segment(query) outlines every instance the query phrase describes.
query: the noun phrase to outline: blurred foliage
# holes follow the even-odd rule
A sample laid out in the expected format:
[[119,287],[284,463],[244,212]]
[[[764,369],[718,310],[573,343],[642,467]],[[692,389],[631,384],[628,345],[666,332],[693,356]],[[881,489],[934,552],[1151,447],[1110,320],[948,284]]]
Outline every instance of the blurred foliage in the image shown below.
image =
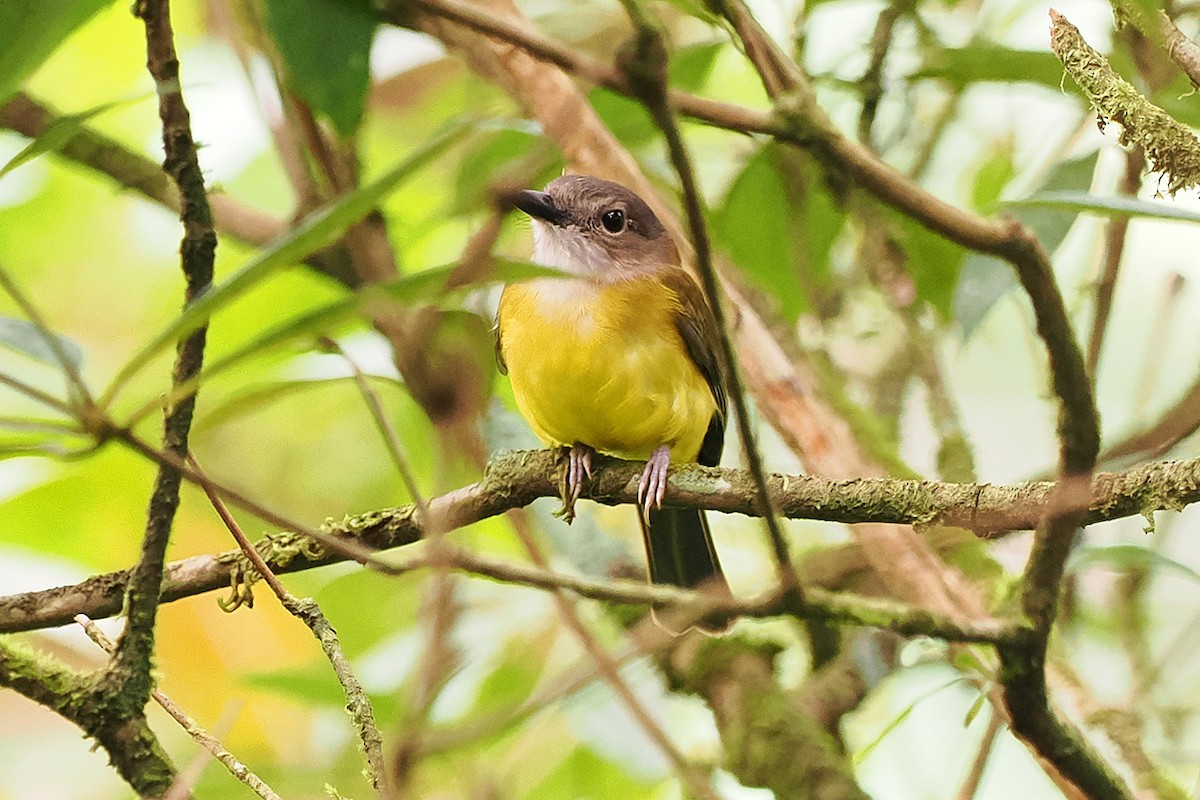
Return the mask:
[[[564,169],[562,156],[505,92],[427,36],[378,24],[365,0],[267,0],[242,4],[178,2],[173,10],[184,88],[214,196],[272,216],[281,234],[255,244],[221,236],[216,286],[197,311],[182,313],[174,213],[57,154],[82,125],[158,162],[161,136],[139,25],[123,3],[0,1],[0,101],[23,89],[64,114],[41,138],[0,131],[0,266],[32,301],[93,392],[114,385],[116,419],[141,411],[135,430],[153,441],[169,378],[171,342],[213,315],[192,447],[208,473],[305,524],[414,501],[396,473],[346,362],[317,343],[332,335],[370,378],[427,498],[476,480],[482,463],[457,432],[434,424],[396,367],[389,317],[437,309],[421,343],[478,384],[488,412],[468,427],[487,450],[531,444],[504,380],[493,381],[489,331],[498,280],[531,274],[527,225],[501,222],[492,271],[458,272],[464,248],[491,219],[494,188],[515,179],[539,186]],[[687,124],[718,253],[791,352],[832,365],[833,394],[862,405],[858,435],[895,430],[907,468],[937,479],[936,454],[949,424],[974,446],[980,480],[1006,482],[1041,473],[1054,461],[1053,408],[1031,318],[1007,264],[963,249],[901,214],[880,208],[808,155],[761,138]],[[1096,388],[1107,438],[1149,427],[1196,378],[1200,333],[1193,254],[1200,245],[1194,198],[1158,199],[1152,176],[1136,200],[1112,196],[1122,154],[1095,126],[1046,45],[1044,8],[1017,1],[907,3],[885,62],[873,143],[884,158],[957,206],[1022,219],[1050,252],[1080,340],[1089,336],[1104,235],[1093,214],[1133,217]],[[411,787],[411,797],[660,798],[680,796],[669,766],[604,685],[542,591],[455,577],[454,661],[430,714],[431,749]],[[261,588],[254,608],[225,615],[210,594],[162,607],[156,665],[162,688],[286,797],[368,796],[361,759],[335,678],[311,635]],[[1197,557],[1195,513],[1185,512],[1148,540],[1137,518],[1090,529],[1071,565],[1067,618],[1073,662],[1102,704],[1138,707],[1147,750],[1173,779],[1192,783],[1200,744]],[[25,394],[0,388],[0,595],[52,586],[127,567],[136,559],[154,465],[112,444],[97,450]],[[869,691],[840,727],[863,789],[879,798],[952,797],[974,755],[987,713],[978,702],[993,666],[970,650],[919,646],[891,659],[875,639],[847,637]],[[293,593],[315,596],[337,629],[389,740],[405,732],[428,638],[428,574],[389,577],[345,565],[285,577]],[[764,26],[811,74],[820,102],[847,132],[855,127],[879,4],[821,0],[753,4]],[[125,798],[129,791],[67,723],[11,692],[0,692],[0,797]],[[705,2],[653,3],[668,28],[673,88],[759,108],[767,106],[761,83]],[[631,509],[587,508],[570,530],[551,517],[549,500],[519,517],[560,568],[596,575],[642,558]],[[300,262],[378,207],[400,274],[362,293]],[[720,764],[717,726],[703,701],[671,694],[645,660],[633,659],[623,673],[689,759]],[[0,370],[59,398],[67,394],[55,351],[10,295],[0,292]],[[615,3],[523,3],[545,33],[608,60],[629,31]],[[607,89],[585,89],[593,109],[669,198],[676,198],[658,132],[640,105]],[[1027,536],[992,545],[950,536],[944,553],[1002,609],[1024,558]],[[735,592],[749,595],[772,581],[772,562],[756,525],[739,517],[714,519],[715,535]],[[1002,732],[976,798],[1061,796],[1026,750]],[[186,487],[169,554],[174,559],[229,550],[231,541],[201,493]],[[829,554],[829,583],[876,591],[861,564],[836,561],[849,537],[841,526],[792,521],[786,531],[814,564]],[[742,622],[737,632],[780,644],[779,681],[799,687],[810,672],[810,648],[782,621]],[[458,543],[487,555],[526,561],[511,519],[500,517],[452,534]],[[1068,1],[1063,7],[1131,79],[1142,65],[1120,41],[1113,47],[1106,9]],[[99,665],[98,651],[75,630],[23,636],[77,666]],[[1179,77],[1154,85],[1151,97],[1185,123],[1200,124],[1200,107]],[[245,788],[210,764],[194,792],[204,798],[246,797]],[[150,718],[179,765],[198,749],[157,711]],[[761,423],[768,467],[796,473],[796,456]],[[619,625],[597,604],[580,608],[605,643],[621,642]],[[725,797],[763,797],[720,771],[715,779]],[[1137,573],[1141,588],[1108,614],[1120,580]],[[267,530],[249,514],[234,512],[252,536]],[[327,161],[342,158],[348,174],[330,175]],[[1169,454],[1195,455],[1186,436]],[[886,247],[863,246],[882,231]]]

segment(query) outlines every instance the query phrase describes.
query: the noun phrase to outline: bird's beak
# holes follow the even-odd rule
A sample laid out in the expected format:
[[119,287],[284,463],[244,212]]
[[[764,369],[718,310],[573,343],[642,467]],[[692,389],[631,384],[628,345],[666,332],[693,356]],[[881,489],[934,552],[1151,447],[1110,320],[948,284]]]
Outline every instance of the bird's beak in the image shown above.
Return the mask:
[[514,206],[535,219],[542,220],[554,225],[560,225],[566,220],[566,213],[555,206],[549,194],[545,192],[530,190],[523,190],[512,194],[512,201]]

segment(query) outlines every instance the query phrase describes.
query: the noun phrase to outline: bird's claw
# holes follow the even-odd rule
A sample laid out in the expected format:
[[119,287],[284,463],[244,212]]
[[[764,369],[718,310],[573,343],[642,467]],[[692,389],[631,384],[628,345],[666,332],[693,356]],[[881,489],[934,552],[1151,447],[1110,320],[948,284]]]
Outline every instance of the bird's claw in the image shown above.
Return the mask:
[[653,451],[646,465],[638,484],[637,501],[648,524],[648,515],[651,508],[662,509],[667,483],[667,474],[670,463],[670,451],[666,445],[661,445]]
[[574,505],[582,494],[585,476],[589,481],[592,477],[592,460],[595,452],[593,448],[580,443],[574,443],[567,451],[567,465],[561,490],[563,506],[556,514],[569,524],[575,519]]

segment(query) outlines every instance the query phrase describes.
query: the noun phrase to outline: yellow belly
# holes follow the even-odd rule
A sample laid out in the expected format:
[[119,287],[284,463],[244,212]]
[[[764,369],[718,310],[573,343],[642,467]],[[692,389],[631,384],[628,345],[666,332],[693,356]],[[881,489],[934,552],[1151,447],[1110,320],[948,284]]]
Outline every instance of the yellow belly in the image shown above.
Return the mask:
[[679,307],[675,294],[650,278],[605,285],[574,279],[540,279],[506,287],[499,310],[500,344],[518,406],[540,439],[550,446],[566,446],[578,442],[610,454],[631,459],[646,459],[658,445],[669,445],[674,460],[694,461],[716,407],[710,388],[689,356],[674,323]]

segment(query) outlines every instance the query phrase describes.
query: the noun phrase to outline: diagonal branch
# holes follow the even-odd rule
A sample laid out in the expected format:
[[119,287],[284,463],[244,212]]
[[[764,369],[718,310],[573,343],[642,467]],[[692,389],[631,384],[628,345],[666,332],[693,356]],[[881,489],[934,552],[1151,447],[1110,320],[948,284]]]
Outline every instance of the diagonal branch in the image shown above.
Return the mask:
[[[206,483],[203,488],[217,514],[236,541],[242,554],[248,559],[287,611],[306,625],[317,639],[330,662],[346,697],[346,708],[358,733],[366,758],[367,765],[364,772],[380,796],[386,796],[386,773],[382,752],[382,740],[368,696],[354,672],[341,646],[336,631],[313,598],[299,599],[286,590],[245,534],[217,492]],[[189,462],[199,474],[204,474],[194,456],[189,455]]]
[[[56,151],[66,159],[84,165],[116,182],[123,189],[128,189],[178,213],[183,205],[177,188],[160,166],[150,159],[86,125],[77,125],[72,134]],[[270,216],[238,202],[227,195],[218,194],[209,198],[217,226],[235,238],[254,245],[263,245],[283,233],[286,226]],[[34,139],[43,135],[55,125],[67,124],[67,119],[25,92],[18,92],[6,103],[0,106],[0,126]]]
[[93,681],[11,639],[0,639],[0,686],[7,687],[52,710],[79,727],[105,750],[114,768],[141,797],[159,797],[171,787],[177,772],[143,715],[115,721],[104,709],[91,702],[94,690]]
[[[231,775],[248,787],[264,800],[282,800],[279,796],[258,776],[224,747],[218,739],[202,727],[176,703],[161,691],[156,689],[152,693],[153,699],[202,747],[206,750],[229,771]],[[115,645],[95,622],[83,615],[79,615],[75,620],[85,631],[90,639],[111,656],[115,649]]]

